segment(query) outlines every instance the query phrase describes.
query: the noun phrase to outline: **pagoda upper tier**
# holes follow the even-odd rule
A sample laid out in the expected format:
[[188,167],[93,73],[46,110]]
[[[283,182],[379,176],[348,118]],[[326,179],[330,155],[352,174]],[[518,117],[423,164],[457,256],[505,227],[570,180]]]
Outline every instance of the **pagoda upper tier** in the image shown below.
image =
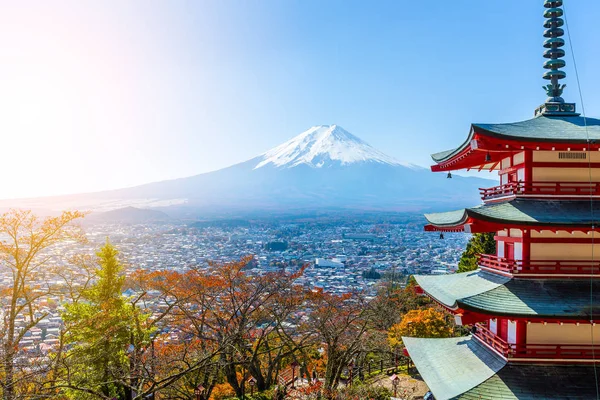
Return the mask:
[[433,154],[432,159],[437,163],[431,167],[432,171],[448,171],[464,169],[497,170],[502,168],[501,162],[508,157],[525,150],[540,151],[557,151],[577,152],[596,151],[600,150],[600,119],[585,118],[573,113],[560,113],[552,115],[546,113],[522,122],[498,124],[472,124],[470,132],[466,140],[457,148]]

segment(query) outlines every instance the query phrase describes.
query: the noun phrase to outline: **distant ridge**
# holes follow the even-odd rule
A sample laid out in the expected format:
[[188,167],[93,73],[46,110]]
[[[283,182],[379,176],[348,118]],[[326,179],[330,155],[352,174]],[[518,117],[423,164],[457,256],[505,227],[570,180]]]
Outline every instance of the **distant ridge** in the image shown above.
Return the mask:
[[126,207],[104,212],[96,212],[91,214],[85,218],[85,222],[110,222],[131,223],[135,224],[139,223],[160,222],[165,222],[173,219],[168,215],[161,211],[146,209],[142,209],[134,207]]

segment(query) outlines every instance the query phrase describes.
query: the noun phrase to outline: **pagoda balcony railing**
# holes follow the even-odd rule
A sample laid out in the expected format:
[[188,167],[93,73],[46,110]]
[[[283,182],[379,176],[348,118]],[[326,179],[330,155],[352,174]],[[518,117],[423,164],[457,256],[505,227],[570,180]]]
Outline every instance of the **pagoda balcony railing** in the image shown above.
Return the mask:
[[493,255],[487,254],[478,254],[478,266],[482,267],[512,274],[517,272],[517,261]]
[[494,349],[499,353],[506,358],[508,358],[510,353],[510,344],[492,332],[483,324],[478,324],[473,325],[475,327],[472,331],[474,335],[481,341]]
[[585,360],[597,358],[600,353],[600,345],[572,344],[512,344],[507,342],[489,330],[485,324],[476,324],[473,333],[479,340],[495,350],[507,359],[511,358],[516,359],[522,358],[543,360],[554,359],[578,359]]
[[571,196],[575,197],[580,196],[600,195],[600,182],[513,182],[489,188],[479,188],[481,196],[484,201],[507,196],[529,195],[533,196],[537,195],[544,196]]
[[528,274],[551,275],[557,274],[566,275],[585,275],[600,274],[600,260],[513,260],[488,254],[478,254],[478,263],[480,267],[515,275],[522,274]]

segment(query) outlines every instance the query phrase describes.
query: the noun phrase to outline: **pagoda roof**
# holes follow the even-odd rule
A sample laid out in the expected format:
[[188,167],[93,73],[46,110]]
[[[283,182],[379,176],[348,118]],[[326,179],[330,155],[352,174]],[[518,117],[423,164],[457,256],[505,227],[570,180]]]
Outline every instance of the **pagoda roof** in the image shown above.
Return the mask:
[[472,124],[474,131],[492,136],[523,141],[527,140],[556,142],[579,143],[583,144],[587,143],[588,135],[590,140],[596,140],[600,139],[600,120],[593,118],[586,118],[579,116],[543,116],[543,115],[525,121],[513,123],[489,124]]
[[569,399],[574,400],[596,398],[595,372],[593,366],[567,365],[539,365],[507,363],[473,337],[463,337],[459,338],[437,339],[402,338],[413,361],[437,400],[492,400]]
[[[443,305],[450,309],[471,311],[479,314],[532,318],[556,318],[566,320],[582,320],[590,318],[590,281],[586,279],[569,279],[565,280],[547,279],[521,279],[504,277],[480,270],[447,275],[417,275],[415,278],[420,287],[430,296]],[[592,282],[593,296],[593,314],[599,315],[600,311],[600,281],[596,280]]]
[[[509,153],[521,150],[526,147],[537,149],[547,144],[551,145],[548,150],[563,146],[581,145],[580,151],[587,146],[588,137],[594,147],[598,147],[599,143],[593,143],[600,140],[600,119],[580,117],[575,115],[567,116],[551,116],[541,115],[521,122],[492,124],[488,123],[478,123],[472,124],[469,134],[465,141],[456,148],[436,153],[430,156],[437,165],[432,167],[433,171],[480,167],[492,168],[497,167],[498,161]],[[492,160],[486,160],[486,156],[490,156]]]
[[[534,226],[571,227],[591,227],[594,223],[589,200],[546,200],[524,199],[514,199],[509,201],[496,203],[490,203],[470,208],[442,213],[424,214],[430,225],[426,226],[426,230],[453,231],[463,231],[466,224],[470,225],[470,232],[490,232],[513,226]],[[594,216],[600,214],[600,202],[592,202]]]
[[403,342],[412,360],[437,400],[445,400],[454,398],[476,387],[493,376],[505,366],[508,362],[488,349],[478,341],[468,337],[464,337],[441,339],[430,339],[403,337]]
[[457,396],[452,400],[511,400],[516,399],[520,400],[547,399],[579,400],[596,398],[595,372],[593,366],[561,365],[517,365],[509,363],[495,375],[471,390]]
[[440,303],[450,308],[455,308],[457,300],[477,295],[494,289],[508,282],[511,278],[487,272],[480,270],[468,272],[444,275],[416,275],[415,277],[419,286]]

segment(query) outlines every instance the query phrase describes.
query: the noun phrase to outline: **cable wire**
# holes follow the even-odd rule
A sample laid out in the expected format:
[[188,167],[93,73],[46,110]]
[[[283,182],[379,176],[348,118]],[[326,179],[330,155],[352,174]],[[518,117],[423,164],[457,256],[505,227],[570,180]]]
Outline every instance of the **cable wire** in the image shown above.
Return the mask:
[[594,208],[594,195],[591,189],[593,184],[591,158],[591,141],[589,135],[586,114],[575,55],[568,23],[566,6],[563,3],[565,26],[571,52],[572,58],[582,111],[582,115],[585,129],[586,137],[588,161],[588,169],[590,188],[590,209],[592,233],[591,242],[591,264],[590,287],[590,322],[592,353],[592,364],[594,369],[594,373],[596,389],[596,400],[600,399],[600,392],[597,368],[595,359],[594,320],[594,273],[595,269],[594,260],[595,231]]

